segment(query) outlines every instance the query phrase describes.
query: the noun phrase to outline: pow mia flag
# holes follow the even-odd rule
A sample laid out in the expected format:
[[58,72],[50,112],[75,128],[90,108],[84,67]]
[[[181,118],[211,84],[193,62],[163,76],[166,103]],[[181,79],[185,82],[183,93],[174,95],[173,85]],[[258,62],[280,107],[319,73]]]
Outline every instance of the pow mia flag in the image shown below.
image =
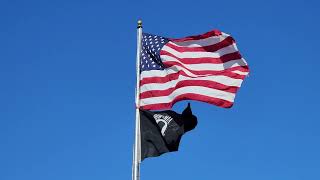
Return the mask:
[[171,110],[161,111],[154,111],[140,110],[140,115],[141,145],[141,161],[148,157],[154,157],[159,156],[164,153],[169,152],[178,151],[179,145],[182,135],[186,132],[191,130],[195,128],[197,124],[197,118],[193,115],[191,109],[189,102],[188,105],[182,113],[183,114],[179,114]]

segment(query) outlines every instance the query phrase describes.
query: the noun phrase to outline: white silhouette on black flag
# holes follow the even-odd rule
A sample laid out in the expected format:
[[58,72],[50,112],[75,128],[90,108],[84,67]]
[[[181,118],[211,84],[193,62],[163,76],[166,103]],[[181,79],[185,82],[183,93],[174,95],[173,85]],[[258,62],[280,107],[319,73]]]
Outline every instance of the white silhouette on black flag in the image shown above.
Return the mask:
[[161,111],[154,111],[140,110],[140,115],[141,143],[141,161],[148,157],[154,157],[159,156],[164,153],[169,152],[178,151],[180,141],[183,134],[195,128],[197,124],[197,118],[193,115],[191,109],[189,102],[188,105],[182,113],[183,114],[179,114],[171,110]]

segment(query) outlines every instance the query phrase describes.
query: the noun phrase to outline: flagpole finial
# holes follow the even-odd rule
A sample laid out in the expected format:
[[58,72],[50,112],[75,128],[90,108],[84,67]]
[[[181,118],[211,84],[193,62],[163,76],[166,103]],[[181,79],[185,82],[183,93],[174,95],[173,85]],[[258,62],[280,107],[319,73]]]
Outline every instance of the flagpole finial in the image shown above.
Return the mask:
[[138,28],[142,28],[142,20],[138,20],[137,24],[138,23],[137,29]]

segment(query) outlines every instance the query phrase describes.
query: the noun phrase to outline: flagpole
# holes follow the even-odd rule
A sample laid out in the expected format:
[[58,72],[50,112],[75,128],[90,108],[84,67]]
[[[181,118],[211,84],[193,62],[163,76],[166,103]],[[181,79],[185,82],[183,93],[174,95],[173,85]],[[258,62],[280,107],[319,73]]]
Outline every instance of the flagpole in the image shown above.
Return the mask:
[[140,125],[140,116],[139,109],[140,105],[139,101],[140,101],[139,97],[140,91],[140,59],[141,49],[142,29],[142,21],[140,20],[138,21],[137,32],[137,45],[136,64],[136,87],[135,100],[136,110],[135,129],[135,134],[134,149],[134,153],[132,171],[132,180],[140,180],[140,163],[141,157],[140,152],[141,154]]

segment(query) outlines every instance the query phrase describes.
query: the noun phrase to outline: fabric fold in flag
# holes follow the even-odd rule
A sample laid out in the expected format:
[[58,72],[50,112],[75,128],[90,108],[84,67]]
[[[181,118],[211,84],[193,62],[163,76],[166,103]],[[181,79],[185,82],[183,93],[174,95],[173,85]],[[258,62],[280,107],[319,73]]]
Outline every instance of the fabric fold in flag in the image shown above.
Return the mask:
[[159,156],[164,153],[178,151],[179,145],[183,134],[195,128],[197,124],[197,118],[193,114],[189,103],[188,105],[182,113],[183,114],[179,114],[171,110],[161,111],[156,111],[154,112],[146,110],[140,110],[140,119],[141,141],[141,160],[142,160],[148,157],[154,157]]
[[140,106],[144,109],[151,110],[170,109],[177,102],[183,100],[196,100],[216,105],[221,107],[228,108],[232,107],[236,94],[240,87],[244,79],[249,74],[249,69],[247,63],[238,50],[234,39],[229,35],[218,30],[214,30],[204,34],[177,39],[167,38],[143,32],[140,65]]

